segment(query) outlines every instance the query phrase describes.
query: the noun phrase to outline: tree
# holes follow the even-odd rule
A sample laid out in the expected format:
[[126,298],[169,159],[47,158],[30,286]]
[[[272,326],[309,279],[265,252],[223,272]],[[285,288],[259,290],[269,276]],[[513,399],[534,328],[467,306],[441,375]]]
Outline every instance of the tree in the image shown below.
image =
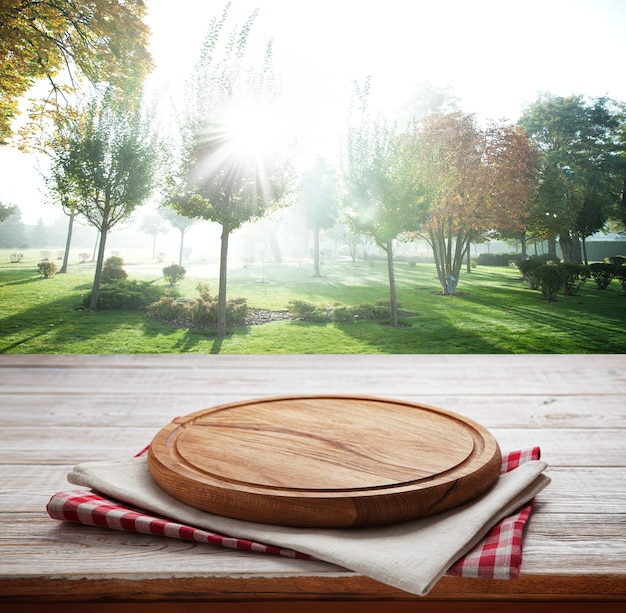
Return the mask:
[[320,277],[320,247],[319,242],[321,230],[330,228],[335,224],[338,211],[338,177],[323,158],[318,157],[312,167],[305,173],[302,183],[301,201],[304,208],[306,225],[313,230],[314,240],[314,276]]
[[515,126],[493,123],[484,128],[478,126],[473,115],[457,112],[445,115],[433,114],[417,123],[412,138],[413,145],[409,153],[415,165],[428,201],[428,218],[420,232],[429,243],[433,251],[439,281],[444,295],[455,293],[464,257],[473,238],[485,232],[496,230],[507,234],[522,228],[527,211],[526,206],[535,185],[536,152],[523,130]]
[[4,222],[7,219],[16,212],[16,207],[12,205],[6,205],[0,202],[0,223]]
[[151,68],[151,57],[147,49],[149,29],[142,20],[146,12],[144,0],[47,0],[43,2],[28,0],[0,0],[0,144],[5,144],[11,135],[11,121],[18,113],[18,102],[35,82],[46,78],[50,86],[48,95],[32,112],[38,115],[49,102],[66,100],[77,88],[82,76],[94,85],[105,83],[128,96],[130,92],[139,90],[142,79]]
[[[605,98],[587,101],[582,96],[558,97],[544,94],[525,110],[519,122],[539,148],[543,157],[540,186],[534,208],[538,209],[535,218],[540,229],[549,229],[558,238],[564,260],[576,263],[582,262],[581,241],[603,227],[622,193],[624,175],[623,158],[624,144],[619,141],[620,115],[614,103]],[[542,213],[550,223],[542,228]]]
[[158,215],[148,215],[143,218],[140,229],[147,234],[153,236],[152,254],[152,258],[155,259],[156,239],[157,235],[166,231],[163,218]]
[[25,226],[22,220],[22,215],[21,210],[17,207],[7,207],[14,209],[12,214],[4,219],[0,225],[0,247],[7,248],[24,248],[28,246],[28,242],[26,238]]
[[47,184],[59,187],[57,191],[71,201],[76,211],[84,216],[89,224],[97,228],[99,232],[98,253],[89,309],[96,310],[108,233],[116,224],[127,219],[133,211],[147,199],[153,190],[153,179],[159,159],[159,146],[156,136],[151,130],[151,124],[138,108],[126,105],[105,93],[101,95],[95,94],[82,110],[63,119],[59,114],[57,127],[49,146],[51,161]]
[[180,236],[179,257],[178,262],[179,266],[182,266],[184,240],[185,233],[196,223],[196,220],[190,218],[179,214],[174,209],[166,205],[164,205],[158,208],[158,213],[174,227],[180,232]]
[[213,19],[188,89],[182,137],[181,167],[175,174],[174,184],[181,185],[181,192],[171,200],[171,205],[180,215],[217,222],[221,227],[220,266],[218,300],[217,337],[226,336],[226,303],[228,247],[230,234],[246,222],[260,219],[271,209],[285,204],[293,180],[288,150],[280,143],[280,128],[275,108],[277,89],[272,72],[271,42],[267,47],[262,67],[256,67],[245,63],[248,38],[257,13],[253,13],[241,29],[235,28],[220,53],[219,47],[230,6],[228,4],[219,19]]
[[378,246],[386,252],[390,302],[390,325],[396,327],[398,323],[394,265],[394,240],[402,233],[418,229],[422,220],[422,192],[408,148],[411,141],[404,135],[400,135],[379,115],[372,116],[368,108],[369,79],[363,89],[355,85],[355,94],[359,105],[357,109],[351,108],[346,141],[343,177],[345,196],[344,210],[346,222],[354,231],[371,236]]

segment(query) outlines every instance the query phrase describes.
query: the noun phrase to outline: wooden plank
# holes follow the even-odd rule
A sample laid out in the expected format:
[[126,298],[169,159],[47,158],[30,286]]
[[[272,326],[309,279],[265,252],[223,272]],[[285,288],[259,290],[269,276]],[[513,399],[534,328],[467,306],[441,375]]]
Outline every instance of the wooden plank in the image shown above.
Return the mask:
[[[163,355],[162,367],[147,368],[153,362],[147,361],[140,367],[128,368],[113,361],[85,358],[81,368],[54,367],[64,361],[40,360],[36,376],[27,368],[5,366],[0,372],[0,393],[15,393],[29,387],[31,393],[40,390],[47,395],[66,392],[68,384],[76,393],[93,394],[96,389],[120,395],[146,388],[156,392],[170,393],[174,390],[197,393],[214,386],[254,390],[254,395],[276,395],[310,393],[354,393],[384,395],[392,388],[395,394],[420,393],[433,394],[444,390],[462,394],[484,394],[486,384],[491,394],[549,394],[554,395],[584,393],[600,396],[623,393],[626,386],[626,358],[620,356],[586,361],[572,360],[569,355],[561,362],[551,361],[548,367],[543,356],[505,356],[498,357],[498,369],[494,372],[492,359],[488,361],[480,356],[460,356],[450,362],[446,356],[394,356],[312,356],[294,361],[287,356],[274,356],[270,359],[257,356],[228,360],[226,356],[204,356],[207,360],[189,363]],[[598,375],[602,372],[602,385],[598,385]],[[532,357],[533,361],[522,358]]]
[[[42,401],[40,394],[30,394],[30,387],[16,393],[5,394],[0,401],[0,428],[24,425],[24,415],[36,412],[38,426],[73,426],[79,423],[88,423],[95,427],[108,427],[122,418],[128,426],[149,426],[159,429],[172,418],[219,405],[257,398],[257,394],[239,390],[211,388],[203,392],[180,394],[175,390],[157,394],[150,388],[138,389],[123,395],[112,395],[105,390],[96,394],[74,394],[69,381],[65,390]],[[464,395],[407,393],[401,395],[393,394],[394,399],[423,403],[453,411],[471,418],[487,427],[540,428],[560,429],[565,428],[626,428],[626,414],[623,394],[604,395],[599,402],[597,395],[550,395],[522,396]]]
[[[275,576],[346,576],[355,574],[338,566],[314,560],[301,560],[266,554],[234,550],[208,545],[149,535],[124,532],[57,521],[44,517],[30,518],[26,521],[6,521],[0,514],[3,529],[0,539],[0,572],[3,577],[32,578],[41,577],[75,579],[88,575],[94,578],[115,577],[119,578],[150,579],[176,576],[180,577]],[[522,574],[547,576],[566,575],[621,574],[626,563],[623,535],[624,515],[617,515],[595,528],[593,535],[584,527],[589,517],[583,514],[546,517],[536,514],[530,521],[525,539]]]
[[[43,463],[52,464],[67,464],[132,456],[150,443],[158,430],[151,427],[103,427],[95,428],[90,426],[36,427],[9,427],[0,432],[0,463],[11,464]],[[540,446],[545,461],[554,466],[584,467],[589,466],[626,466],[626,456],[623,452],[624,444],[624,431],[620,429],[548,429],[492,428],[491,432],[498,442],[503,452]]]

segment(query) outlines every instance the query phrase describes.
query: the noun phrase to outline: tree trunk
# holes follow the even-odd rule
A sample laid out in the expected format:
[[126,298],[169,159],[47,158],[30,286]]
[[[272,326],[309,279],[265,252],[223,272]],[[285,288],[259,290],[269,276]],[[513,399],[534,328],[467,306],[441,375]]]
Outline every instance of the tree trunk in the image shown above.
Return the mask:
[[555,235],[551,235],[548,239],[548,254],[551,258],[555,260],[559,258],[557,258],[556,247],[556,237]]
[[314,238],[314,277],[321,277],[320,268],[320,251],[319,246],[320,230],[319,226],[315,226],[313,230]]
[[227,276],[227,266],[228,246],[230,229],[225,226],[222,226],[220,258],[220,266],[219,277],[217,327],[216,333],[217,337],[222,338],[226,336],[226,298]]
[[269,233],[269,242],[273,257],[275,263],[282,263],[282,255],[280,247],[278,240],[276,236],[276,232],[273,226],[270,226],[268,231]]
[[581,237],[581,242],[582,252],[584,264],[586,266],[588,266],[588,259],[586,245],[586,241],[585,236]]
[[565,262],[578,263],[582,263],[581,249],[578,235],[568,231],[560,234],[559,237],[559,244],[561,248],[563,259]]
[[153,242],[152,255],[152,259],[155,259],[156,241],[157,234],[154,234],[153,237]]
[[180,230],[181,235],[179,253],[179,266],[182,266],[183,250],[183,249],[185,230]]
[[466,253],[466,269],[467,273],[471,273],[472,272],[471,267],[471,256],[470,243],[468,243]]
[[64,253],[63,262],[59,273],[66,273],[67,271],[68,261],[72,235],[74,218],[75,218],[75,213],[72,211],[69,216],[68,228],[67,232],[65,249]]
[[393,256],[394,258],[393,247],[393,241],[389,240],[383,248],[386,252],[387,256],[387,262],[389,283],[390,301],[390,324],[393,328],[398,326],[397,304],[394,266]]
[[108,219],[103,219],[102,225],[100,231],[100,237],[95,272],[89,308],[91,310],[97,310],[97,308],[104,258],[107,235],[107,226],[105,225],[108,221]]
[[527,258],[527,246],[526,235],[526,231],[523,231],[520,236],[521,248],[521,257],[522,261],[526,260]]

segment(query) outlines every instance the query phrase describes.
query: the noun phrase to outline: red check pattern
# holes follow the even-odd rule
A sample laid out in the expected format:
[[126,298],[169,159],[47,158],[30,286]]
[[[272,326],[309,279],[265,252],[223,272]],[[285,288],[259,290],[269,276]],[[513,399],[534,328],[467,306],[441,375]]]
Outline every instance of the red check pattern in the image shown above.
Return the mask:
[[[102,496],[97,493],[83,490],[70,490],[54,494],[46,507],[50,518],[88,525],[181,539],[241,550],[248,550],[294,558],[311,559],[309,555],[287,549],[259,543],[237,537],[218,534],[151,515],[122,503]],[[522,559],[522,539],[524,527],[530,516],[533,501],[496,525],[478,545],[450,568],[446,574],[452,576],[501,579],[513,579],[518,578]],[[509,472],[523,463],[540,457],[539,447],[508,453],[503,458],[501,473]]]

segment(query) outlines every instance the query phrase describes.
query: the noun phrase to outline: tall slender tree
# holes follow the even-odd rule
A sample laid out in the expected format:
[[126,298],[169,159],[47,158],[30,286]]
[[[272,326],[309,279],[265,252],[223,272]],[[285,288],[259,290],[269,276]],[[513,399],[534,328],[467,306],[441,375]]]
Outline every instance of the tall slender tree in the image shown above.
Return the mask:
[[338,176],[323,157],[318,157],[312,167],[304,174],[302,182],[301,202],[304,207],[305,219],[308,227],[313,231],[314,241],[314,276],[320,277],[320,230],[331,228],[336,222],[338,214],[339,195],[338,182]]
[[357,232],[369,235],[386,254],[390,302],[390,326],[398,326],[397,302],[394,265],[394,242],[400,234],[418,229],[422,223],[423,213],[423,199],[422,186],[416,173],[412,157],[409,153],[411,144],[405,135],[398,135],[394,126],[390,125],[380,114],[372,114],[368,106],[369,79],[363,87],[355,86],[355,106],[352,105],[346,140],[343,177],[344,189],[344,210],[346,223]]
[[98,253],[89,309],[97,309],[101,276],[108,233],[117,224],[127,219],[133,211],[149,197],[154,187],[153,182],[159,158],[159,143],[147,117],[134,105],[127,105],[107,93],[103,95],[95,94],[85,106],[84,110],[58,119],[57,129],[50,144],[51,162],[48,183],[56,187],[62,196],[69,199],[77,212],[99,231]]
[[161,217],[170,223],[173,227],[179,231],[180,237],[178,264],[182,265],[184,246],[184,238],[187,231],[197,222],[195,220],[180,214],[175,210],[166,204],[159,207],[158,212]]
[[188,85],[183,129],[181,166],[175,173],[182,191],[171,199],[171,207],[184,216],[212,221],[221,225],[220,271],[219,275],[217,337],[226,336],[226,307],[228,247],[231,234],[246,222],[261,218],[271,209],[285,204],[293,179],[288,151],[280,146],[280,130],[275,110],[278,90],[272,70],[271,42],[267,46],[261,67],[247,62],[248,38],[258,13],[253,13],[241,28],[235,27],[223,45],[224,30],[230,8],[228,3],[220,18],[213,19],[192,77]]

